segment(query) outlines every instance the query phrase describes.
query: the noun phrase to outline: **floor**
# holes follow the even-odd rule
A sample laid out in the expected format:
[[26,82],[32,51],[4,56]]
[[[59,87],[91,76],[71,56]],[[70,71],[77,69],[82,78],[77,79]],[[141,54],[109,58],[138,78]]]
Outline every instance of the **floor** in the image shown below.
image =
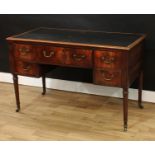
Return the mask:
[[122,119],[122,99],[116,98],[99,96],[77,93],[68,92],[48,89],[46,95],[42,97],[41,93],[42,89],[41,88],[25,86],[20,86],[21,110],[20,114],[15,112],[15,100],[13,86],[12,84],[0,83],[0,140],[155,140],[155,103],[144,103],[144,109],[138,109],[136,101],[129,101],[129,122],[128,132],[123,132]]

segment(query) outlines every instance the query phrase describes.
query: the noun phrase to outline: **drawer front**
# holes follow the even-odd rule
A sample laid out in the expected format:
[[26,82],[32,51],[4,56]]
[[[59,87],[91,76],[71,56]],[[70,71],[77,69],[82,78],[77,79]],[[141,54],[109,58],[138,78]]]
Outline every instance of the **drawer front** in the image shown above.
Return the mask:
[[38,50],[39,54],[39,60],[37,60],[41,63],[52,64],[60,65],[58,64],[64,64],[64,58],[65,60],[64,52],[64,48],[55,47],[49,46],[45,46],[43,47]]
[[32,76],[37,76],[37,77],[41,75],[40,67],[36,64],[26,63],[28,62],[17,61],[16,64],[15,69],[17,73],[21,75]]
[[89,68],[93,67],[92,66],[92,52],[91,50],[77,49],[65,49],[66,58],[65,60],[65,64],[68,65],[72,66],[73,67]]
[[94,64],[96,68],[105,68],[114,69],[118,69],[122,68],[123,64],[122,59],[122,53],[120,52],[114,51],[110,52],[112,51],[95,51],[94,54],[95,55],[94,58]]
[[35,52],[35,47],[31,46],[33,45],[21,44],[15,44],[15,58],[17,59],[30,61],[33,60],[34,62],[36,55],[37,52]]
[[121,71],[110,71],[101,69],[98,69],[94,70],[94,83],[96,84],[110,86],[116,86],[121,87],[122,85],[122,80]]

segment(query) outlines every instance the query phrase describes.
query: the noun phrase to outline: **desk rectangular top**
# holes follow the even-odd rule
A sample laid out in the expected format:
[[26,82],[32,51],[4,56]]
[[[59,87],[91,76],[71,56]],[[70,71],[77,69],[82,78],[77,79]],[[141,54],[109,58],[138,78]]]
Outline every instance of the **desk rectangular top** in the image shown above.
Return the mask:
[[121,49],[128,50],[134,46],[136,44],[144,40],[145,36],[144,34],[123,33],[117,32],[107,32],[101,31],[81,30],[66,29],[46,28],[41,28],[43,27],[35,29],[22,33],[22,34],[15,35],[7,38],[7,40],[12,41],[38,42],[47,43],[51,43],[73,45],[83,46],[92,47],[100,47]]

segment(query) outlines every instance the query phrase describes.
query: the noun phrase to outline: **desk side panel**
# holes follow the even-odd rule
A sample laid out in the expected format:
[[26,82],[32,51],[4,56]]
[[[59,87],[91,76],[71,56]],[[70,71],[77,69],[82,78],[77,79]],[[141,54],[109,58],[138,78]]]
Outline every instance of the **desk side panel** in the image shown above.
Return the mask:
[[12,42],[10,42],[8,43],[9,47],[9,58],[10,70],[13,75],[15,72],[15,63],[13,51],[14,51],[14,46]]
[[129,69],[129,84],[131,85],[136,79],[137,77],[138,79],[138,76],[143,69],[143,56],[144,46],[144,42],[141,42],[138,44],[129,51],[129,64],[128,69],[129,67],[128,71]]

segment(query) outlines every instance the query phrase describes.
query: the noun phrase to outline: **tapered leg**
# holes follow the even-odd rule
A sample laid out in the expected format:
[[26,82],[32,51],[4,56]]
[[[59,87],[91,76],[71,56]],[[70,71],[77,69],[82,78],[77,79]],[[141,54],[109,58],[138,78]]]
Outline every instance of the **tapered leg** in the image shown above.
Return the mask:
[[19,112],[20,110],[20,105],[19,92],[18,80],[18,76],[14,74],[13,74],[14,88],[16,100],[16,103],[17,107],[16,112]]
[[142,100],[142,96],[143,82],[143,72],[141,72],[138,79],[139,86],[138,89],[138,104],[139,108],[143,109]]
[[124,131],[127,131],[128,126],[127,122],[128,124],[128,88],[123,88],[123,111],[124,125]]
[[46,93],[46,78],[44,74],[42,77],[42,82],[43,90],[42,95],[45,95]]

